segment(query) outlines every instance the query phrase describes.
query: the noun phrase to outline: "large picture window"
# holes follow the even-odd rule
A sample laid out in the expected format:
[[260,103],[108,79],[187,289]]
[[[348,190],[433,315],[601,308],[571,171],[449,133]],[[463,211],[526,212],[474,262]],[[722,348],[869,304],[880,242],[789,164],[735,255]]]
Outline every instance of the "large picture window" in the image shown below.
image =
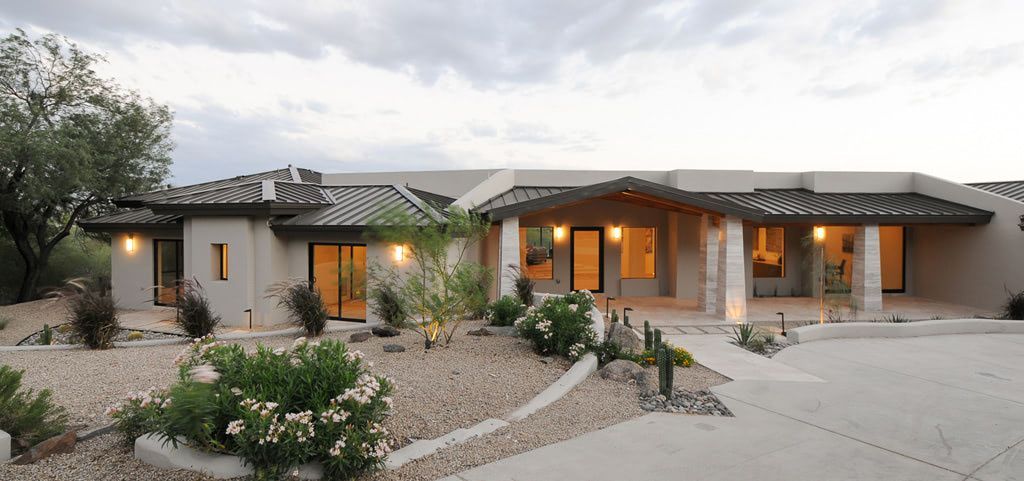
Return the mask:
[[623,227],[622,231],[621,248],[621,278],[626,279],[650,279],[656,277],[656,231],[654,227]]
[[785,232],[783,227],[754,227],[753,232],[753,247],[752,251],[753,261],[753,278],[781,278],[785,276],[784,256],[785,246]]
[[534,279],[553,279],[553,227],[523,227],[519,229],[520,245],[520,265],[523,266],[529,278]]

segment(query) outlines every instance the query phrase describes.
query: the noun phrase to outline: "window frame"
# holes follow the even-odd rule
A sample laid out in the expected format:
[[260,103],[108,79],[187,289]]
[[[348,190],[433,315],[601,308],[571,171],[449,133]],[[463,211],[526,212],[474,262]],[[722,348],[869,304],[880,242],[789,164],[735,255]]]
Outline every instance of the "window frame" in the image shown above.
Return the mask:
[[[659,243],[657,240],[657,232],[658,230],[656,226],[620,226],[621,231],[621,235],[619,239],[620,260],[620,279],[639,279],[644,280],[657,279],[658,270],[657,265],[658,258],[657,249]],[[623,273],[623,264],[622,259],[625,254],[625,250],[623,247],[624,241],[627,236],[626,231],[629,229],[650,229],[652,232],[652,254],[654,257],[653,270],[650,276],[628,276]]]
[[[153,246],[153,275],[154,281],[153,304],[156,306],[173,306],[175,303],[164,303],[160,301],[161,288],[168,289],[166,288],[180,289],[180,283],[184,278],[184,239],[154,238],[152,242]],[[171,286],[162,286],[161,281],[160,261],[161,249],[159,245],[163,243],[171,243],[175,245],[175,273],[180,276],[174,281],[179,285]],[[176,292],[175,299],[179,296],[181,292]]]
[[[520,226],[519,231],[527,231],[530,229],[538,229],[540,233],[539,238],[543,244],[544,234],[545,229],[549,231],[550,246],[546,258],[551,266],[551,273],[549,277],[538,277],[528,276],[533,280],[555,280],[555,239],[554,234],[555,226],[544,225],[542,226]],[[527,248],[528,242],[524,242],[520,247],[520,255]],[[525,264],[522,268],[529,274],[529,266]],[[528,238],[528,234],[524,234],[523,237],[524,240]]]
[[217,257],[215,266],[214,266],[214,280],[225,281],[229,280],[229,248],[227,243],[212,243],[211,245]]
[[[752,279],[785,279],[787,276],[787,271],[785,263],[787,257],[786,248],[787,244],[786,235],[786,227],[781,225],[756,225],[752,227],[755,231],[758,229],[765,229],[767,233],[768,229],[782,229],[782,247],[781,252],[782,262],[779,266],[781,270],[780,276],[760,276],[756,274],[755,270],[751,267],[751,275]],[[752,255],[756,250],[756,245],[752,245],[750,261],[752,263],[756,262]],[[754,240],[755,234],[752,234],[752,242]]]

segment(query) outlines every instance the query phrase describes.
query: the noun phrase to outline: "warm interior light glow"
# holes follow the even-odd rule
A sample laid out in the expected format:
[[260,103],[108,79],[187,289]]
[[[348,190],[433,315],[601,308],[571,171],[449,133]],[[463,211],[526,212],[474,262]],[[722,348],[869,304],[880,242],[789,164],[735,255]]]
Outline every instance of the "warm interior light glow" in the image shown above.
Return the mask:
[[404,245],[395,245],[393,255],[395,261],[400,262],[404,260]]
[[825,232],[825,227],[821,226],[819,226],[815,228],[815,238],[820,241],[824,240],[826,231]]
[[618,226],[616,226],[612,228],[612,237],[617,240],[622,238],[622,228]]
[[125,247],[128,252],[134,252],[135,249],[134,236],[133,234],[128,234],[128,236],[125,242]]
[[564,233],[563,227],[559,226],[556,226],[554,230],[555,238],[559,239],[563,237]]

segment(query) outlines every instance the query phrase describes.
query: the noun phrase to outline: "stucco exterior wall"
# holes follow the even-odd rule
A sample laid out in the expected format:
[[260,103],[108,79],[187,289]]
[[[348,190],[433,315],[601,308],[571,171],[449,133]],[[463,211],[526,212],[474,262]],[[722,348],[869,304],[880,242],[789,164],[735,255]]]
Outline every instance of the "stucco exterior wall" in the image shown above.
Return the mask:
[[376,184],[387,185],[395,184],[408,186],[431,192],[457,198],[464,194],[501,169],[479,169],[477,170],[445,170],[423,171],[373,172],[324,173],[322,183],[330,185]]
[[[228,326],[248,326],[248,309],[253,309],[253,326],[257,326],[259,314],[256,310],[255,276],[257,261],[255,255],[255,239],[254,230],[258,228],[267,229],[264,223],[256,227],[257,221],[249,217],[235,216],[198,216],[185,218],[185,278],[196,278],[204,288],[210,300],[211,307],[222,317],[222,322]],[[228,244],[228,280],[222,280],[215,278],[213,244]],[[268,258],[260,258],[259,262],[270,262]]]
[[120,309],[145,309],[153,306],[154,291],[151,287],[155,285],[154,266],[154,239],[183,239],[181,230],[162,230],[138,231],[131,232],[135,248],[132,252],[128,252],[125,245],[129,232],[111,233],[111,282],[112,294]]

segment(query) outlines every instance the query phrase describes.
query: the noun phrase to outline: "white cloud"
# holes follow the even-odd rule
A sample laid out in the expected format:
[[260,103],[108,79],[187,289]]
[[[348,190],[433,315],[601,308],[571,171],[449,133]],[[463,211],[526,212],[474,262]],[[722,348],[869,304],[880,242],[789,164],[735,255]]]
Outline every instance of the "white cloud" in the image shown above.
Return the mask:
[[709,0],[642,2],[622,0],[566,2],[458,2],[441,7],[429,2],[316,3],[175,1],[160,7],[111,0],[96,3],[22,2],[0,7],[0,26],[62,32],[91,49],[107,52],[109,61],[100,71],[176,109],[175,181],[186,182],[276,167],[289,162],[331,171],[469,167],[690,168],[920,170],[960,180],[1024,178],[1024,137],[1016,133],[1024,78],[1024,5],[1014,2],[844,0],[840,2]]

